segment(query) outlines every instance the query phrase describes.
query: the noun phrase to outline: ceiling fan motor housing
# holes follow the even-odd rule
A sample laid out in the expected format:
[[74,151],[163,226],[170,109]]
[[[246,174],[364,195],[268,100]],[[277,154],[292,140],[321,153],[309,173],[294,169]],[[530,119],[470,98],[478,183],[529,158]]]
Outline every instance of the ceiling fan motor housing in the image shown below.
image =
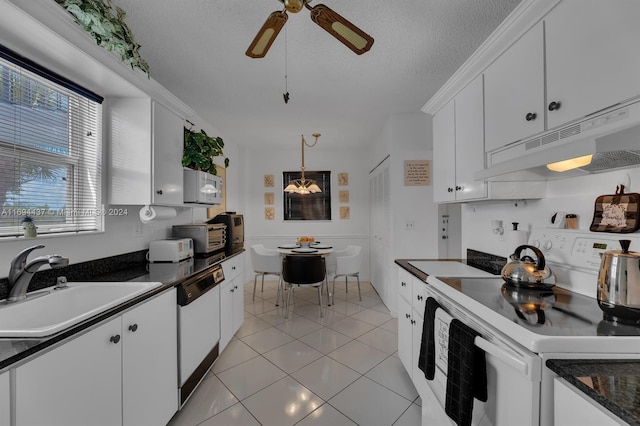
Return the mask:
[[305,0],[284,0],[284,4],[287,11],[293,13],[297,13],[301,11],[304,7]]

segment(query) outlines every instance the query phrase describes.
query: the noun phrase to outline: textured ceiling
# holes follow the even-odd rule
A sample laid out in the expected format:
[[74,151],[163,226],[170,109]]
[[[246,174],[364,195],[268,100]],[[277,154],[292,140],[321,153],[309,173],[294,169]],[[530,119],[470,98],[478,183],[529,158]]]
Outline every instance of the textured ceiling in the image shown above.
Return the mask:
[[[289,20],[264,59],[252,59],[243,54],[271,11],[283,9],[278,0],[112,0],[127,12],[126,20],[141,47],[141,54],[150,65],[152,77],[192,108],[204,119],[220,131],[225,140],[246,147],[291,147],[298,143],[300,134],[322,133],[321,143],[326,147],[364,146],[375,137],[391,114],[417,112],[513,9],[521,0],[407,0],[403,1],[357,0],[324,0],[325,4],[370,34],[376,40],[370,51],[359,57],[310,20],[308,10],[289,15]],[[282,95],[285,91],[285,49],[288,67],[287,82],[290,101],[285,105]]]

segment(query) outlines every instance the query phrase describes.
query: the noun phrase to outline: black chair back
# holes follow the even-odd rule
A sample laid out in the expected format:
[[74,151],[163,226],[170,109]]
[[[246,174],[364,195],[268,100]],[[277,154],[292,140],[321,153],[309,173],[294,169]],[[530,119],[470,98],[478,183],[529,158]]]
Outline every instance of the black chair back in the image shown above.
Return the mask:
[[282,268],[282,277],[285,282],[293,284],[313,284],[321,282],[325,279],[326,272],[325,259],[321,256],[310,256],[293,255],[284,257]]

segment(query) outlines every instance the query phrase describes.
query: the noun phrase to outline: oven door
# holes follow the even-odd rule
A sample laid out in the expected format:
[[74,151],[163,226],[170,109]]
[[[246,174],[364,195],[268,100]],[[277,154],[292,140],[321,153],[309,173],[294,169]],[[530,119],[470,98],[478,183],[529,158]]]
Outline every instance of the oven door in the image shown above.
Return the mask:
[[[485,352],[487,380],[487,402],[482,402],[474,398],[472,424],[486,426],[539,425],[540,392],[542,360],[536,355],[515,344],[459,306],[453,305],[451,301],[427,284],[425,288],[425,296],[434,298],[443,309],[437,309],[434,323],[436,342],[436,366],[434,380],[427,380],[430,395],[426,395],[426,399],[432,399],[438,403],[436,408],[430,406],[431,417],[441,419],[446,418],[452,425],[456,424],[445,414],[445,399],[447,383],[448,341],[448,325],[454,317],[481,334],[475,340],[475,345]],[[423,402],[423,418],[429,415],[425,411]]]

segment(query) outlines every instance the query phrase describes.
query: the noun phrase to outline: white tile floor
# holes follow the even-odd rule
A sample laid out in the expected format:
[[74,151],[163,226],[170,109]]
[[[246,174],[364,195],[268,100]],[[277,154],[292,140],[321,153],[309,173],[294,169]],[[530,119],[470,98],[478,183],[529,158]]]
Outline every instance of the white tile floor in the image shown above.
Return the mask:
[[355,281],[346,294],[344,283],[336,284],[335,305],[325,309],[325,317],[320,319],[317,301],[317,291],[313,288],[297,288],[289,319],[285,321],[282,309],[275,307],[276,282],[266,282],[263,294],[258,287],[255,303],[252,299],[253,282],[245,285],[245,321],[186,405],[174,417],[168,426],[197,426],[258,425],[271,426],[308,425],[416,426],[420,424],[420,399],[397,355],[397,323],[369,283],[362,283],[362,303],[358,299]]

